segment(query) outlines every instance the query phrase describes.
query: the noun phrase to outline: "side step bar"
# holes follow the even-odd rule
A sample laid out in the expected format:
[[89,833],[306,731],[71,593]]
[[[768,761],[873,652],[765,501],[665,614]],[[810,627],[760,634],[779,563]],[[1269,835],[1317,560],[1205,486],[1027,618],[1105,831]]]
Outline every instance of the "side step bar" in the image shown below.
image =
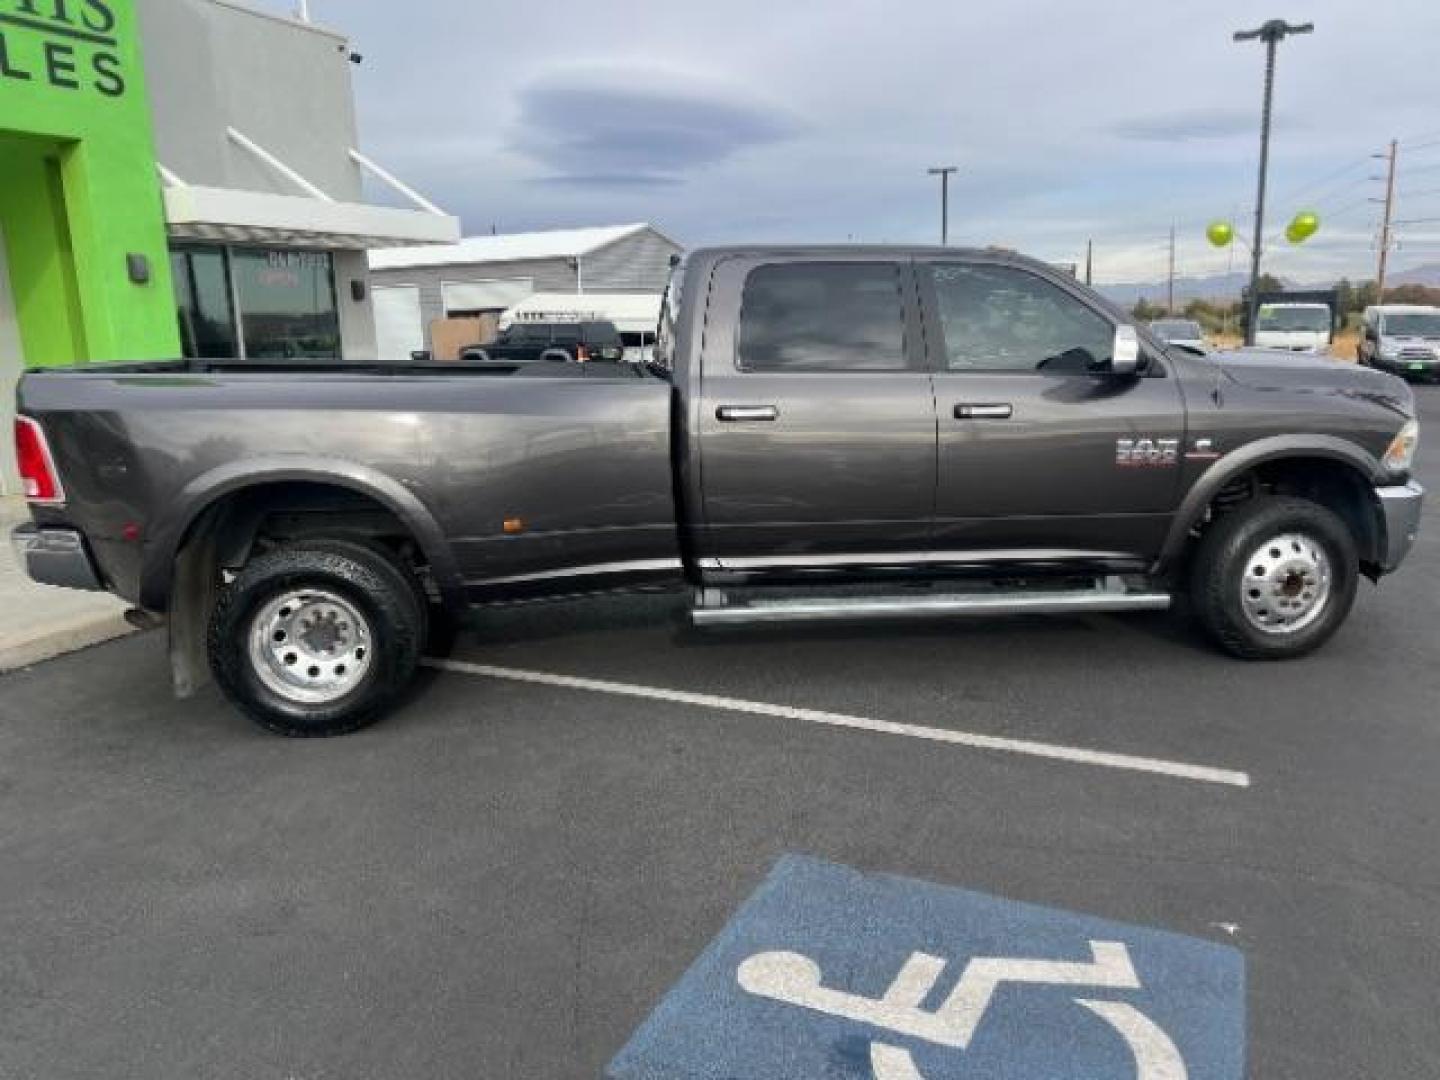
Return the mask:
[[1171,604],[1170,593],[1098,588],[1079,590],[1024,591],[914,596],[877,596],[758,599],[732,604],[710,589],[701,594],[705,602],[691,608],[693,624],[703,626],[809,621],[1077,613],[1166,610]]

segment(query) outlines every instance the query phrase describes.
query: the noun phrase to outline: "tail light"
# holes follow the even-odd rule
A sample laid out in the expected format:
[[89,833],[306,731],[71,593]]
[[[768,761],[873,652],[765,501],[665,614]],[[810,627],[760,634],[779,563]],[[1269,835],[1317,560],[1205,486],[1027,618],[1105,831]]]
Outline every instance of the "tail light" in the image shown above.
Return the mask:
[[60,503],[64,501],[64,493],[44,431],[36,421],[29,417],[17,416],[14,422],[14,429],[18,469],[21,477],[25,496],[30,502],[47,503]]
[[577,347],[576,358],[578,362],[586,362],[590,359],[588,347],[582,344]]

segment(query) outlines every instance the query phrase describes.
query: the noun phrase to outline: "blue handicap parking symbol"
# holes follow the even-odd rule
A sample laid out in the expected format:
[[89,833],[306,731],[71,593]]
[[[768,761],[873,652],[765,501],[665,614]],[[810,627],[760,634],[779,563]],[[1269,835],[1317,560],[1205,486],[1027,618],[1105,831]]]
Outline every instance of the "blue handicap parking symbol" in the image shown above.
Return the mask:
[[787,855],[648,1018],[608,1067],[611,1080],[775,1080],[810,1077],[927,1080],[956,1077],[1020,1080],[1240,1080],[1244,1070],[1244,964],[1239,951],[1209,941],[892,876],[870,875],[816,859]]

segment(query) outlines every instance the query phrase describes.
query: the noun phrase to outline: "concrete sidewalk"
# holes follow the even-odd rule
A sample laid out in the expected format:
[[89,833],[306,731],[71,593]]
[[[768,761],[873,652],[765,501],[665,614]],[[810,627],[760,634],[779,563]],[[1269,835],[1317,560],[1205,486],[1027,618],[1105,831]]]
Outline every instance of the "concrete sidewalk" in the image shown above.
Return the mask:
[[0,556],[0,672],[10,671],[129,633],[132,629],[122,618],[127,605],[109,594],[59,588],[33,583],[18,564],[9,538],[12,528],[30,517],[23,499],[7,496],[0,499],[0,541],[4,541]]

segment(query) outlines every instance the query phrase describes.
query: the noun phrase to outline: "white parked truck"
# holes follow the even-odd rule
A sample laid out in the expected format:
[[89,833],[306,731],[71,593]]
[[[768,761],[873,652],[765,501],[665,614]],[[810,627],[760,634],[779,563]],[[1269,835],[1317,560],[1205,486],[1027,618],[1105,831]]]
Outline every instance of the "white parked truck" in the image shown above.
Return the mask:
[[1262,303],[1258,310],[1254,342],[1256,346],[1310,353],[1322,353],[1328,350],[1332,342],[1334,316],[1330,305],[1316,302],[1292,302],[1288,303]]

